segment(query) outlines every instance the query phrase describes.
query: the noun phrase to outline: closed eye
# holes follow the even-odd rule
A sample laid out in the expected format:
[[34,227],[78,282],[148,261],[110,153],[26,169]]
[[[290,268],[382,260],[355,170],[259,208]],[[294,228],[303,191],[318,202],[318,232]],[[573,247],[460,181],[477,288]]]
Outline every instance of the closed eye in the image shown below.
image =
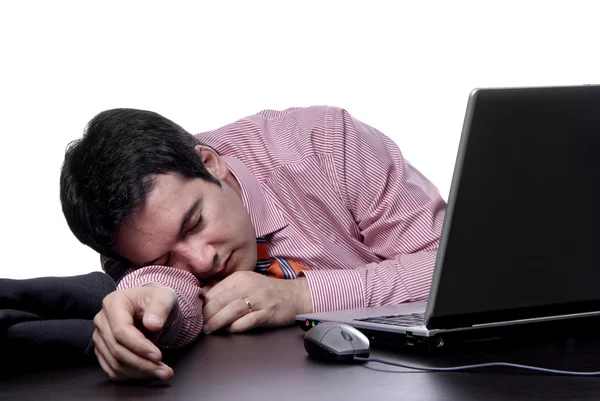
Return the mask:
[[201,215],[198,219],[197,223],[188,231],[188,233],[192,233],[198,230],[201,226],[203,222],[203,219]]
[[[198,220],[194,226],[189,229],[186,233],[186,235],[192,233],[199,230],[200,229],[203,222],[203,219],[201,215],[198,219]],[[158,265],[169,266],[171,262],[171,254],[170,252],[167,256],[166,260],[163,262],[159,260],[161,259],[154,261],[155,262],[148,264],[151,265],[155,264]]]

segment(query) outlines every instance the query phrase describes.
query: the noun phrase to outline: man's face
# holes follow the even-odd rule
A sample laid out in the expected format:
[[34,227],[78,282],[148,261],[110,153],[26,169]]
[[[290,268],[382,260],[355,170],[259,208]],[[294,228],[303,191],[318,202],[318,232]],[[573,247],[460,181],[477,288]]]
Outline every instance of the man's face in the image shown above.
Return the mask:
[[254,269],[256,262],[256,241],[254,228],[241,199],[241,191],[239,185],[225,163],[210,149],[198,146],[197,151],[210,173],[221,182],[222,186],[200,179],[185,179],[173,173],[154,176],[154,186],[139,207],[122,225],[117,236],[115,251],[136,266],[159,265],[169,266],[189,271],[201,280],[212,278],[222,278],[236,271]]

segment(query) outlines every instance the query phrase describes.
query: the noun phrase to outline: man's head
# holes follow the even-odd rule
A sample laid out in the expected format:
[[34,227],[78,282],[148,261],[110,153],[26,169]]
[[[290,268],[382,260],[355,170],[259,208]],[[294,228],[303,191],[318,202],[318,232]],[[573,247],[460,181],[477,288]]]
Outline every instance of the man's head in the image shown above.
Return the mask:
[[223,276],[235,270],[247,270],[252,268],[256,260],[256,248],[254,229],[241,200],[241,189],[228,167],[215,151],[203,144],[175,123],[153,112],[128,109],[115,109],[100,113],[90,121],[82,138],[70,144],[67,149],[60,179],[60,193],[63,212],[71,230],[80,241],[103,255],[126,261],[136,266],[154,264],[167,265],[189,270],[202,279],[214,276]]

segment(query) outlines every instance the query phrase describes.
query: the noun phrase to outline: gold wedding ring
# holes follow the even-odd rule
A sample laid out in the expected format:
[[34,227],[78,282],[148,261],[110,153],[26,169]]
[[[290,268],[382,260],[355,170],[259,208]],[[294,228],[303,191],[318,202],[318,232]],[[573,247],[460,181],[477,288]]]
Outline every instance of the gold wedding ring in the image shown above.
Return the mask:
[[252,305],[248,299],[247,298],[243,298],[243,299],[247,305],[248,307],[248,313],[252,312]]

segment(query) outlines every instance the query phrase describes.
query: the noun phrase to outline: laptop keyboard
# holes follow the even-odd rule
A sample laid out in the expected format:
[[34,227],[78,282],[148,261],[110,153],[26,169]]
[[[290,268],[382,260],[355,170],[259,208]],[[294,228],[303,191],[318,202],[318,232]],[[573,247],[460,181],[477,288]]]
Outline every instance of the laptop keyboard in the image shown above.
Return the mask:
[[378,316],[359,319],[355,319],[353,320],[367,322],[390,325],[406,327],[415,326],[424,326],[424,313],[412,313],[410,314],[391,315],[385,316]]

